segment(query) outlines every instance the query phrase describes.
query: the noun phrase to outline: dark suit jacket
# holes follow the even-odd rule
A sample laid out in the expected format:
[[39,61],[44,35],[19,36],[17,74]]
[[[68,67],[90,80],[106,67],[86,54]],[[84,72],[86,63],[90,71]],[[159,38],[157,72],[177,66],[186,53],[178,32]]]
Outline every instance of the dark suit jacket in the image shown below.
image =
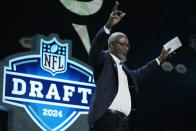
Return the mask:
[[[96,35],[92,43],[89,55],[89,62],[93,69],[94,77],[95,82],[96,86],[94,93],[91,100],[88,118],[89,124],[91,125],[103,115],[107,110],[113,101],[117,93],[118,89],[118,84],[117,67],[113,59],[108,51],[104,51],[104,47],[106,46],[109,35],[105,33],[104,28],[101,28],[101,29]],[[124,65],[123,64],[123,68],[127,76],[129,84],[129,88],[131,96],[132,104],[132,111],[136,109],[137,98],[139,91],[138,85],[142,80],[144,78],[159,68],[159,66],[156,61],[157,60],[153,60],[149,62],[144,66],[136,70],[130,70]],[[133,117],[135,117],[135,113],[131,113],[129,114],[134,114]]]

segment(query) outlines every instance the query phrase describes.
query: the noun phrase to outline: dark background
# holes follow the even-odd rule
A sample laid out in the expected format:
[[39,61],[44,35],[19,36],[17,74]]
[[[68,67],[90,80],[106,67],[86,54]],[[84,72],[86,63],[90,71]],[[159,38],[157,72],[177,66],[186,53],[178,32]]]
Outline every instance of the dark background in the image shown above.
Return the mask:
[[[114,26],[113,31],[119,31],[123,32],[128,36],[131,46],[130,53],[129,51],[127,64],[131,69],[135,69],[143,65],[150,60],[156,58],[160,53],[164,44],[176,36],[178,36],[184,46],[178,49],[176,54],[166,60],[171,63],[174,67],[178,64],[182,64],[186,66],[187,70],[187,74],[181,74],[176,72],[175,69],[171,72],[166,72],[162,70],[146,80],[141,86],[140,95],[140,106],[139,115],[137,123],[139,131],[164,131],[168,130],[177,131],[196,131],[196,51],[190,47],[190,36],[196,33],[196,0],[128,0],[126,1],[120,1],[119,9],[127,13],[126,17],[115,27]],[[87,26],[89,32],[90,40],[92,41],[95,34],[106,22],[112,8],[114,4],[114,0],[104,0],[102,8],[95,14],[88,16],[80,16],[73,13],[68,10],[57,0],[19,0],[17,1],[9,1],[3,2],[2,7],[4,7],[1,21],[3,22],[1,32],[2,39],[0,55],[0,60],[3,60],[7,56],[16,53],[30,50],[21,46],[18,40],[24,36],[31,37],[36,34],[48,35],[52,33],[57,33],[61,39],[68,39],[72,40],[72,56],[88,64],[88,55],[78,35],[71,24],[73,23]]]

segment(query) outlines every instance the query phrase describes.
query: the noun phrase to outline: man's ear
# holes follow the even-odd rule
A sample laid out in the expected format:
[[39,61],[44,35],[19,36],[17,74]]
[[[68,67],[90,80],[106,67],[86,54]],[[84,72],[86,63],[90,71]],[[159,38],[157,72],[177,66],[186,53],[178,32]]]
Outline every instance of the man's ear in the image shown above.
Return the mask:
[[113,43],[111,41],[109,44],[109,48],[113,48]]
[[111,53],[113,51],[113,47],[114,47],[113,43],[110,42],[108,45],[108,49]]

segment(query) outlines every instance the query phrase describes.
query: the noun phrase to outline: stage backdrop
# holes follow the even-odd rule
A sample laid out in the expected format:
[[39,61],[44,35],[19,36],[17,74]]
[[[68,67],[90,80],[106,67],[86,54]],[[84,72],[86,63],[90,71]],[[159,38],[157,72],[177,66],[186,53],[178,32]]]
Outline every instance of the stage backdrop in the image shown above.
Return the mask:
[[[91,68],[88,64],[88,53],[91,42],[97,31],[105,24],[115,2],[111,0],[35,0],[25,1],[24,0],[12,2],[8,1],[4,1],[2,5],[4,6],[2,20],[1,18],[3,28],[1,29],[2,39],[0,55],[0,85],[1,106],[8,108],[8,131],[34,131],[49,130],[88,131],[87,115],[89,103],[95,87]],[[127,13],[125,17],[117,26],[112,29],[113,32],[118,31],[125,33],[129,39],[131,48],[126,63],[130,69],[136,69],[144,64],[160,55],[163,45],[173,38],[178,36],[183,46],[178,49],[176,54],[166,60],[161,66],[161,70],[145,80],[140,87],[140,96],[139,111],[137,121],[138,131],[195,131],[196,127],[195,123],[196,119],[196,17],[196,3],[192,0],[147,0],[134,0],[130,1],[120,1],[119,9]]]

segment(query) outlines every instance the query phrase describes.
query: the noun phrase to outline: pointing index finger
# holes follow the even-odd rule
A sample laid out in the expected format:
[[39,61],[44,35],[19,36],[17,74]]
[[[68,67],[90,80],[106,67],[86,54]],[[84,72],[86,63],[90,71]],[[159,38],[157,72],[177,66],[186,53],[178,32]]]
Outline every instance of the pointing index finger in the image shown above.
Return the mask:
[[119,3],[117,0],[115,3],[115,6],[114,6],[112,11],[115,12],[117,11]]

